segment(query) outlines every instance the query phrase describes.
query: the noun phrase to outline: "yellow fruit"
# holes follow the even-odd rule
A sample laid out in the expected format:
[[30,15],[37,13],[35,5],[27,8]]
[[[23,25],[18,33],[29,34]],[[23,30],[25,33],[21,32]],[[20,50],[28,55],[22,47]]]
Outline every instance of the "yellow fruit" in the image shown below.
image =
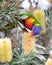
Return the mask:
[[0,39],[0,62],[5,63],[6,62],[10,62],[12,59],[12,51],[11,40],[8,38],[2,38],[4,39]]
[[46,61],[45,65],[52,65],[52,58],[48,58],[47,63]]
[[25,56],[26,55],[30,55],[28,54],[32,51],[35,51],[35,40],[34,36],[31,35],[33,34],[26,32],[23,34],[23,46]]
[[33,12],[33,14],[36,18],[41,24],[42,28],[41,34],[42,34],[46,33],[46,29],[45,18],[45,14],[43,10],[37,9]]

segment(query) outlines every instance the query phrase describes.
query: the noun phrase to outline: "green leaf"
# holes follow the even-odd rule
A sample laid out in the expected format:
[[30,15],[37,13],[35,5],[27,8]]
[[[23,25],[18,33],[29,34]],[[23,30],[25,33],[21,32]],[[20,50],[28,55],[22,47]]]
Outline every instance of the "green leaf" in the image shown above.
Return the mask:
[[14,61],[10,64],[13,65],[22,63],[22,61]]
[[[19,59],[20,57],[20,56],[16,49],[14,49],[13,52],[14,56],[17,56]],[[16,54],[17,55],[15,55],[15,54]]]
[[6,27],[2,26],[0,26],[0,31],[5,31],[6,33],[10,33],[10,32]]
[[0,0],[1,3],[3,0]]
[[0,7],[2,4],[3,0],[0,0]]

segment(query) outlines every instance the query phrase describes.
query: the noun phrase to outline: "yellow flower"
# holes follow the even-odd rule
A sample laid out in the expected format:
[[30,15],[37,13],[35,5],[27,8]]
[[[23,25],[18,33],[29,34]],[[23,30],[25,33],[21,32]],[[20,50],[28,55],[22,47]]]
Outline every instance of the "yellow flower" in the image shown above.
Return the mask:
[[12,59],[12,51],[11,40],[8,38],[2,38],[4,39],[0,39],[0,62],[5,63],[6,62],[10,62]]
[[33,15],[37,18],[35,19],[39,20],[40,24],[41,22],[42,29],[41,34],[46,33],[46,29],[45,18],[45,14],[43,10],[37,9],[33,12]]
[[31,35],[31,33],[25,32],[23,35],[23,44],[24,54],[27,55],[32,51],[35,51],[35,46],[34,43],[35,45],[35,40],[34,36]]
[[52,58],[48,58],[47,63],[46,61],[45,65],[52,65]]

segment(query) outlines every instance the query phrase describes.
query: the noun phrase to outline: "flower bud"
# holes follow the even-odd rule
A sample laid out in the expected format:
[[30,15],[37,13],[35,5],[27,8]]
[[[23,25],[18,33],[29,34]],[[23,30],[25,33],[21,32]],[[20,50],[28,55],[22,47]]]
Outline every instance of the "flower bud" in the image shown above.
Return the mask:
[[42,34],[46,33],[46,29],[45,18],[45,14],[43,10],[38,9],[34,11],[33,14],[40,23],[42,27],[42,29],[41,34]]
[[12,51],[11,40],[8,38],[2,38],[4,39],[0,39],[0,62],[5,63],[6,62],[10,62],[12,59]]
[[35,51],[35,40],[34,36],[31,35],[33,34],[26,32],[25,32],[23,36],[23,46],[25,56],[26,55],[30,55],[28,54],[32,51]]
[[48,58],[48,59],[45,64],[46,65],[52,65],[52,58]]

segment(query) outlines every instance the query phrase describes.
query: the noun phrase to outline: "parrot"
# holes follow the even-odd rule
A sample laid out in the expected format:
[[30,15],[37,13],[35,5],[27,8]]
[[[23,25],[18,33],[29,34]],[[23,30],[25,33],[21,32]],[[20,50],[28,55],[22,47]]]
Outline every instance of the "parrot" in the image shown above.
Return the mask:
[[[32,18],[34,17],[28,17],[30,18],[26,18],[25,21],[25,27],[32,31],[34,35],[38,35],[42,29],[41,30],[41,26],[40,26],[34,21],[36,20]],[[34,24],[35,22],[36,24],[37,25]]]
[[19,16],[27,15],[28,17],[24,19],[20,19],[20,20],[17,18],[22,25],[23,23],[24,28],[25,28],[33,32],[34,35],[39,35],[41,31],[42,30],[41,25],[37,19],[36,20],[36,16],[35,18],[32,14],[27,13],[29,14],[19,14]]

